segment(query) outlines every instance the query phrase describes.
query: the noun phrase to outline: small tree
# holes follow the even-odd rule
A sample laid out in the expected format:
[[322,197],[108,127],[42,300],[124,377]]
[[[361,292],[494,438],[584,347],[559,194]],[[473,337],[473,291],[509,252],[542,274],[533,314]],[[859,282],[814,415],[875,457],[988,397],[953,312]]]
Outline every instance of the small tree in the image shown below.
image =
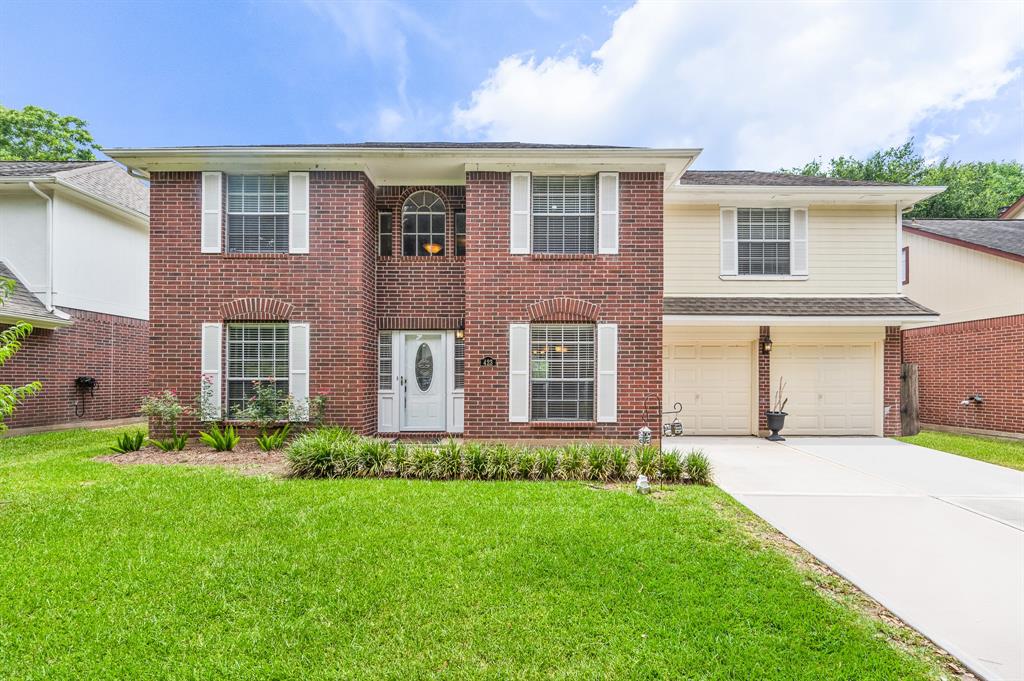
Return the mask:
[[25,160],[48,161],[77,160],[87,161],[96,159],[94,151],[99,148],[86,126],[86,122],[76,117],[61,115],[43,108],[29,105],[20,110],[7,108],[0,104],[0,160]]
[[[0,433],[8,427],[2,422],[13,414],[17,406],[27,398],[41,391],[42,387],[41,382],[35,381],[26,385],[17,387],[9,385],[0,384]],[[19,322],[0,332],[0,368],[21,348],[21,341],[28,336],[32,329],[30,324],[23,322]],[[15,282],[7,279],[0,279],[0,306],[12,294]]]

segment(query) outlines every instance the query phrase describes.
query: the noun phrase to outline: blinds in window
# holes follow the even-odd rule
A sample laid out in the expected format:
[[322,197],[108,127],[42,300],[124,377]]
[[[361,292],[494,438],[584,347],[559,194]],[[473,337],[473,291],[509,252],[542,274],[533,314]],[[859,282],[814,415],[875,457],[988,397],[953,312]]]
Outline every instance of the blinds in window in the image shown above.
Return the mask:
[[536,253],[595,253],[597,200],[597,178],[593,176],[533,176],[532,181],[532,250]]

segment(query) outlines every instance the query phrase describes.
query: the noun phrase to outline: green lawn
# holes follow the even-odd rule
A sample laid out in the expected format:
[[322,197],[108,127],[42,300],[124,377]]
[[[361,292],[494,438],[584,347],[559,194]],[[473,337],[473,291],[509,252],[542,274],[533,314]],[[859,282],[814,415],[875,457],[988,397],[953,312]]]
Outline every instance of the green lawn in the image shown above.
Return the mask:
[[933,658],[912,656],[891,644],[892,631],[816,591],[813,582],[786,556],[744,530],[744,512],[716,488],[683,487],[656,499],[574,483],[429,482],[396,480],[309,481],[248,477],[219,469],[115,465],[91,461],[112,439],[112,433],[76,431],[0,441],[0,678],[394,678],[658,678],[911,679],[937,676]]
[[922,431],[918,435],[896,438],[906,442],[1019,470],[1024,470],[1024,441],[1013,441],[969,435],[962,435],[942,432]]

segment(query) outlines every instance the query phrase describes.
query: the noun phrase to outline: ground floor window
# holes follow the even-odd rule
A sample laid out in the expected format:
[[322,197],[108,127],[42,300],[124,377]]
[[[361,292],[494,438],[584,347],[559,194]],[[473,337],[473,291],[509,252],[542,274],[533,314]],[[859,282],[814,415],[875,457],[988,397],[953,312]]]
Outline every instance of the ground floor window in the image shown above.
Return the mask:
[[254,391],[254,381],[272,381],[284,400],[289,393],[289,325],[285,323],[250,323],[246,324],[228,324],[227,332],[227,414],[233,415],[245,406],[247,401]]
[[594,419],[595,334],[595,325],[557,324],[531,325],[531,379],[530,383],[531,411],[531,421],[589,421]]

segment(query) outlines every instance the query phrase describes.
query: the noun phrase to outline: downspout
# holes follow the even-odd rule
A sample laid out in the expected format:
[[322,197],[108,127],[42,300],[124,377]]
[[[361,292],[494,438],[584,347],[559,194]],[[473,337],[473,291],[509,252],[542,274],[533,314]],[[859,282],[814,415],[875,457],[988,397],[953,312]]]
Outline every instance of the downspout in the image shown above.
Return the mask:
[[47,284],[46,309],[51,313],[54,309],[53,299],[54,279],[54,264],[53,245],[54,239],[53,206],[52,198],[38,188],[33,181],[29,181],[27,186],[35,193],[45,200],[47,204],[46,214],[47,244]]

